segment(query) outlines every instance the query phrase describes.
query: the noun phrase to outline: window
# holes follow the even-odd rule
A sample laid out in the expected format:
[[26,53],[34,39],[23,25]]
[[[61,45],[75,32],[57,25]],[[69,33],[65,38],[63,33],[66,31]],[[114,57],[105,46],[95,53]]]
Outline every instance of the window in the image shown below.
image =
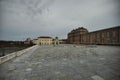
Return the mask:
[[107,36],[108,38],[110,34],[108,33],[110,32],[107,32]]
[[104,33],[102,33],[102,37],[104,37]]
[[115,37],[116,36],[116,32],[114,30],[113,32],[113,37]]

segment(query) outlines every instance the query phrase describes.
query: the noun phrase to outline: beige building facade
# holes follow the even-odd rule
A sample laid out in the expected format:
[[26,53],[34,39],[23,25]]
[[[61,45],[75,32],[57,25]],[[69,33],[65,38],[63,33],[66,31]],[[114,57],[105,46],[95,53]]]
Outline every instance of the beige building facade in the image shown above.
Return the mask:
[[51,45],[53,43],[53,39],[51,37],[47,36],[41,36],[43,37],[38,37],[37,44],[40,45]]
[[33,44],[37,44],[38,39],[33,39],[32,42]]

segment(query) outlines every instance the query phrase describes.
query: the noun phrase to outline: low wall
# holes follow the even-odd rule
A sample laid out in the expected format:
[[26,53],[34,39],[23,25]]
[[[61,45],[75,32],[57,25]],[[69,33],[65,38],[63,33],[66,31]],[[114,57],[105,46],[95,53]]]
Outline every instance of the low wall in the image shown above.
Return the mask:
[[2,63],[7,61],[15,57],[19,56],[32,49],[37,47],[37,45],[33,46],[22,50],[20,51],[14,52],[2,57],[0,57],[0,64],[2,64]]

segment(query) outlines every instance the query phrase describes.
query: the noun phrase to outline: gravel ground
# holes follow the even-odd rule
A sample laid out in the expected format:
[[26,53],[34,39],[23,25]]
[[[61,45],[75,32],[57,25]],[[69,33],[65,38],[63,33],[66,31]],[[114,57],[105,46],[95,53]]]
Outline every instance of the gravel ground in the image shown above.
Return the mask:
[[120,57],[120,47],[116,46],[99,46],[91,45],[87,46],[69,45],[60,45],[53,47],[52,45],[50,46],[39,46],[35,49],[31,50],[20,56],[4,63],[0,65],[0,80],[120,80],[120,61],[119,63]]

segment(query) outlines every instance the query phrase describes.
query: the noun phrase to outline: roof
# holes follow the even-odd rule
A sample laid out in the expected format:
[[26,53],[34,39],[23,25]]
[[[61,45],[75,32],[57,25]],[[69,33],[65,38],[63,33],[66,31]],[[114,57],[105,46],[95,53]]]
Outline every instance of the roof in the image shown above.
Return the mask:
[[85,28],[83,27],[78,27],[77,29],[73,29],[70,33],[78,32],[83,31],[87,31],[87,32],[89,31]]
[[108,30],[115,29],[120,29],[120,26],[116,26],[114,27],[103,29],[90,32],[91,33],[99,32]]

